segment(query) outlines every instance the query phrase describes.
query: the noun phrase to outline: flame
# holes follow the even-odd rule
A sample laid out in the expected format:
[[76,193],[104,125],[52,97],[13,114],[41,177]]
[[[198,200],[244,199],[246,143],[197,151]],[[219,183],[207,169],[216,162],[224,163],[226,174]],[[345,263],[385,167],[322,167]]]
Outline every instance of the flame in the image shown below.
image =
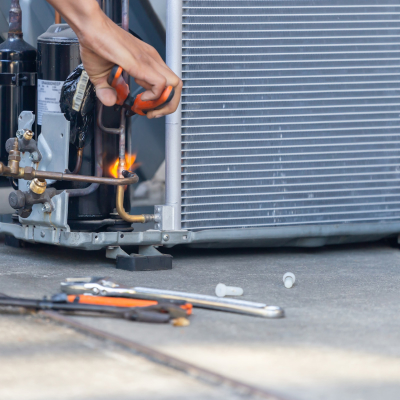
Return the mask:
[[[140,163],[135,163],[137,157],[136,154],[126,154],[125,157],[125,165],[124,169],[127,170],[133,171],[140,166]],[[118,178],[119,174],[119,159],[118,157],[114,164],[110,167],[109,172],[114,178]]]

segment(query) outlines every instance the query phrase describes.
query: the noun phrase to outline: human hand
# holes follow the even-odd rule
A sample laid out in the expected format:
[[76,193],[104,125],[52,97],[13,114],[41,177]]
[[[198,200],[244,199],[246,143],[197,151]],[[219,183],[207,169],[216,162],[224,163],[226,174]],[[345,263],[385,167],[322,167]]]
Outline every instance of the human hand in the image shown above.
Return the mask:
[[157,100],[168,85],[175,88],[175,96],[164,108],[146,113],[148,118],[158,118],[173,112],[178,108],[183,85],[181,80],[168,67],[154,48],[125,31],[114,23],[97,7],[93,9],[90,19],[86,19],[85,23],[78,27],[74,22],[79,18],[74,18],[70,23],[79,37],[81,56],[85,69],[96,88],[96,92],[99,99],[106,106],[114,105],[117,99],[116,92],[107,82],[107,78],[112,68],[116,64],[120,65],[128,74],[134,78],[136,83],[146,89],[141,100]]

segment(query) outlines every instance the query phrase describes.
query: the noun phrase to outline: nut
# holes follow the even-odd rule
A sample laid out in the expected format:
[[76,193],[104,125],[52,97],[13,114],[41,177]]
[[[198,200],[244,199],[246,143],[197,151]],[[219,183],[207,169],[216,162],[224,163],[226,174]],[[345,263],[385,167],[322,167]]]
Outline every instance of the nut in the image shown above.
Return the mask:
[[24,173],[23,175],[24,179],[29,180],[33,179],[34,177],[35,170],[31,167],[25,167],[24,169]]
[[24,130],[23,136],[23,140],[24,139],[28,141],[30,141],[33,137],[34,134],[33,133],[31,130]]
[[25,131],[24,129],[21,129],[17,130],[16,134],[17,138],[21,139],[24,135]]
[[46,181],[41,181],[37,178],[33,179],[30,185],[30,189],[33,193],[38,194],[42,194],[45,192],[47,185]]

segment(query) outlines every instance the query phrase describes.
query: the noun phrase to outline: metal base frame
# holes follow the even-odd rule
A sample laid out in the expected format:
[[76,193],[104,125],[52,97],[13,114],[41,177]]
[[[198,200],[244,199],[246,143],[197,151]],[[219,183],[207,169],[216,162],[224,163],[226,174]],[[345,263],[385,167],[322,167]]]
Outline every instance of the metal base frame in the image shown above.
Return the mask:
[[361,242],[378,240],[385,237],[398,235],[400,231],[400,222],[389,222],[391,223],[320,225],[242,229],[207,230],[195,232],[167,230],[169,231],[150,230],[143,232],[73,232],[60,228],[49,226],[19,225],[7,223],[0,223],[0,233],[8,234],[25,241],[35,243],[44,243],[85,250],[98,250],[111,246],[160,246],[171,247],[184,244],[196,247],[222,248],[227,247],[271,247],[280,246],[317,247],[329,244],[337,244]]

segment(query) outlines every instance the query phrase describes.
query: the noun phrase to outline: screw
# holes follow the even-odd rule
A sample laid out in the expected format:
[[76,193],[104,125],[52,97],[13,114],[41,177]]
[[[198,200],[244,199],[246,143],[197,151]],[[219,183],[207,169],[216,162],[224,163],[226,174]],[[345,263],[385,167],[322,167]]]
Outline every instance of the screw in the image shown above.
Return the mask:
[[45,232],[41,231],[40,235],[43,239],[45,236]]
[[42,208],[42,211],[45,213],[51,213],[52,209],[50,203],[46,202],[46,204],[45,202]]
[[170,237],[169,236],[168,234],[164,234],[163,237],[163,239],[164,241],[168,241]]

